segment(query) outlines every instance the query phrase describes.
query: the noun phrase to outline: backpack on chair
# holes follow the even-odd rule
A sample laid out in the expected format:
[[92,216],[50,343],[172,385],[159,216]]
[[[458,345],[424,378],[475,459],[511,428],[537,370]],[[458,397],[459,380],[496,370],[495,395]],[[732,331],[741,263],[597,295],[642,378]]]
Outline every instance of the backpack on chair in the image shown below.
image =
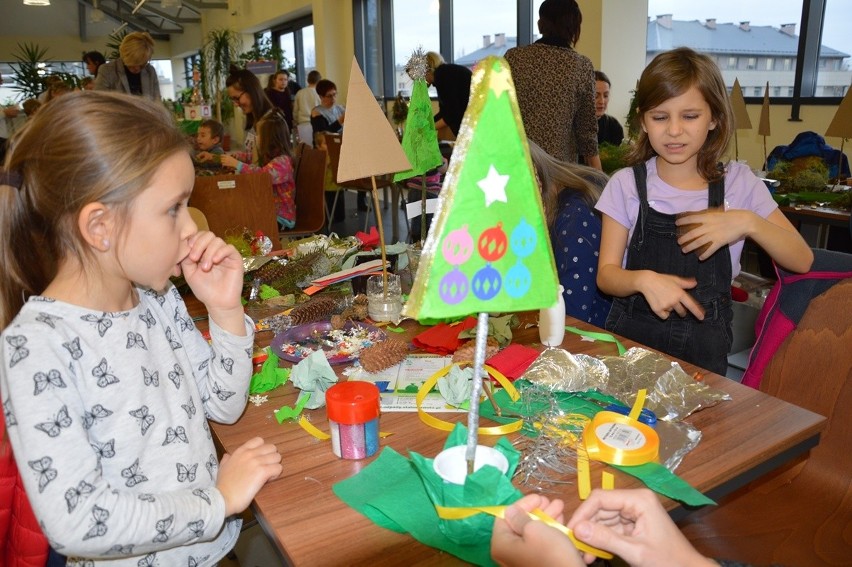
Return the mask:
[[756,342],[750,353],[747,367],[742,380],[743,385],[758,389],[766,368],[774,355],[785,339],[797,326],[812,299],[825,292],[844,279],[852,277],[852,254],[818,249],[814,249],[814,261],[810,271],[802,274],[788,272],[776,266],[777,280],[757,318],[755,326]]

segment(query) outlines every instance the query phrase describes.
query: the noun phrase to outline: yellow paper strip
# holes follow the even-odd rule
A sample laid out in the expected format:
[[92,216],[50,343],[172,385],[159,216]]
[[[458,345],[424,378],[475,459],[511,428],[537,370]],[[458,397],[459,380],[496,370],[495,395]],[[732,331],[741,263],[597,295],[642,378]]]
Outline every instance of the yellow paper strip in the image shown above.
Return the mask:
[[[437,380],[448,373],[453,365],[449,365],[436,372],[426,380],[419,390],[416,396],[416,404],[418,415],[423,422],[432,427],[444,431],[452,431],[456,424],[439,419],[422,410],[422,404],[428,394],[437,385]],[[523,426],[523,419],[499,426],[483,427],[478,428],[478,435],[503,435],[520,430]],[[517,390],[503,374],[488,365],[482,367],[496,379],[509,395],[512,401],[519,399],[520,395]]]
[[587,455],[582,451],[578,451],[577,462],[577,479],[578,495],[581,500],[586,500],[591,492],[590,464]]
[[311,435],[316,438],[320,440],[330,440],[330,435],[326,433],[319,429],[310,422],[307,419],[303,414],[298,422],[303,429]]
[[[572,531],[539,509],[536,509],[527,514],[531,519],[542,522],[558,530],[568,537],[577,549],[604,559],[612,559],[612,554],[584,543],[576,539]],[[447,520],[457,520],[466,518],[479,513],[485,513],[503,519],[505,514],[506,506],[485,506],[463,507],[447,507],[436,505],[435,508],[439,518]]]
[[640,413],[644,406],[646,395],[646,389],[640,389],[637,393],[637,397],[628,416],[631,420],[638,420]]
[[605,490],[610,490],[614,489],[615,483],[615,478],[613,474],[609,472],[605,471],[602,474],[601,487]]

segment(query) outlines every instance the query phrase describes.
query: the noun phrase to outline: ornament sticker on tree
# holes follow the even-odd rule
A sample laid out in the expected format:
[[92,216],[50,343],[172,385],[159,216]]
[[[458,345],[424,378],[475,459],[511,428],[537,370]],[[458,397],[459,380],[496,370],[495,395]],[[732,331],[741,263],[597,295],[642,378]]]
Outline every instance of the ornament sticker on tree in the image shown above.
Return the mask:
[[417,276],[404,313],[420,320],[457,317],[475,313],[520,311],[550,307],[557,296],[558,283],[548,231],[545,223],[539,187],[536,182],[508,65],[502,58],[490,57],[480,62],[472,77],[470,101],[455,146],[433,224],[424,247]]

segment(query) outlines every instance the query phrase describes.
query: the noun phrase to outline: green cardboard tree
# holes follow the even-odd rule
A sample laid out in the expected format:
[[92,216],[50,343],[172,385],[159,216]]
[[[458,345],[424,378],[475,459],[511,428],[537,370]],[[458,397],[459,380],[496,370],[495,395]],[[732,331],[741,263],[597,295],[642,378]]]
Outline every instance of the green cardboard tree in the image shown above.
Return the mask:
[[[432,106],[425,79],[426,59],[422,49],[418,48],[413,53],[406,67],[407,71],[414,81],[411,99],[408,108],[407,121],[402,140],[402,147],[412,165],[411,169],[397,173],[394,177],[394,182],[421,175],[421,211],[425,211],[427,191],[425,173],[439,166],[443,163],[434,122]],[[426,236],[426,214],[421,213],[421,242]]]
[[420,320],[458,317],[478,313],[473,382],[468,417],[468,441],[465,455],[468,473],[472,474],[478,438],[479,410],[489,312],[523,311],[553,306],[557,299],[558,280],[539,191],[508,65],[504,59],[491,56],[480,62],[472,77],[470,99],[451,160],[433,224],[426,241],[415,281],[403,314]]

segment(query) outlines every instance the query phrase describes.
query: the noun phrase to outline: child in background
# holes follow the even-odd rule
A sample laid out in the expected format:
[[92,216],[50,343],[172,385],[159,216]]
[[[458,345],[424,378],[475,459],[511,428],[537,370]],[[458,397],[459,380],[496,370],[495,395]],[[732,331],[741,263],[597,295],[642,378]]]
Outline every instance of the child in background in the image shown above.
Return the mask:
[[727,355],[732,339],[731,281],[739,272],[739,260],[746,236],[762,247],[779,265],[792,272],[808,272],[814,258],[811,250],[776,205],[762,181],[745,165],[731,161],[723,170],[718,165],[732,134],[732,113],[727,90],[717,65],[709,58],[684,47],[660,54],[644,69],[636,92],[640,137],[627,159],[635,166],[615,172],[595,207],[603,213],[602,232],[597,281],[600,290],[616,298],[605,325],[607,329],[722,375],[727,371]]
[[[253,326],[239,303],[244,273],[240,253],[210,232],[199,232],[186,207],[195,180],[187,143],[162,105],[141,97],[93,91],[57,99],[40,109],[30,124],[11,140],[0,183],[0,230],[8,236],[0,245],[6,277],[0,279],[0,384],[7,434],[33,510],[52,547],[68,556],[70,565],[214,565],[235,545],[241,526],[239,516],[262,486],[282,472],[278,449],[256,437],[218,461],[207,419],[233,424],[245,409],[252,366]],[[200,335],[170,277],[181,275],[208,311],[211,344]]]
[[34,98],[26,99],[22,104],[22,108],[27,117],[29,121],[35,114],[42,105],[43,104]]
[[221,167],[220,158],[224,153],[221,143],[224,136],[224,127],[222,123],[212,119],[207,119],[202,122],[199,127],[195,139],[198,150],[195,156],[195,161],[203,167]]
[[222,166],[234,168],[237,173],[256,173],[265,172],[271,174],[278,222],[285,230],[295,227],[296,212],[295,197],[295,185],[292,149],[290,139],[290,132],[285,114],[280,109],[275,108],[264,115],[255,126],[257,134],[256,142],[258,165],[247,164],[230,155],[222,155],[221,160]]

